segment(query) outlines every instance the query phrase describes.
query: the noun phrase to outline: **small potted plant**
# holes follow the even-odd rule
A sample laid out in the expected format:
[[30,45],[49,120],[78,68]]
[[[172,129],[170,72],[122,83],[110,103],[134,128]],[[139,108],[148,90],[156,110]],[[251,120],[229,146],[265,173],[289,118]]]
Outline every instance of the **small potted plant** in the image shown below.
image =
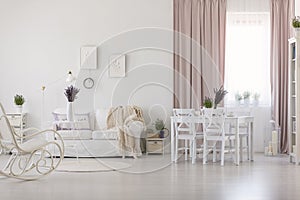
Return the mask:
[[235,95],[235,101],[238,107],[241,103],[241,99],[242,101],[243,97],[238,91]]
[[164,138],[165,137],[164,130],[170,131],[165,127],[164,121],[160,119],[157,119],[154,124],[155,126],[155,128],[158,132],[159,130],[159,136],[160,138]]
[[292,21],[292,25],[295,31],[295,34],[297,37],[300,36],[299,32],[300,34],[300,17],[299,16],[295,16]]
[[212,98],[205,96],[204,103],[203,101],[203,106],[206,108],[212,108],[213,106],[213,102]]
[[248,106],[250,102],[250,98],[251,94],[249,91],[244,91],[243,93],[244,105]]
[[256,93],[253,94],[253,104],[254,106],[258,106],[259,102],[260,94],[256,92]]
[[18,113],[22,113],[22,109],[23,105],[25,102],[25,97],[24,99],[23,95],[16,94],[14,97],[14,102],[17,107],[17,111]]
[[214,91],[215,95],[214,104],[214,108],[216,109],[218,104],[223,100],[225,96],[228,92],[225,90],[224,89],[223,85],[218,89],[215,88]]
[[74,100],[78,97],[76,95],[78,94],[80,90],[72,85],[71,85],[66,88],[64,93],[68,101],[67,106],[67,120],[70,121],[74,121],[74,117],[73,104]]

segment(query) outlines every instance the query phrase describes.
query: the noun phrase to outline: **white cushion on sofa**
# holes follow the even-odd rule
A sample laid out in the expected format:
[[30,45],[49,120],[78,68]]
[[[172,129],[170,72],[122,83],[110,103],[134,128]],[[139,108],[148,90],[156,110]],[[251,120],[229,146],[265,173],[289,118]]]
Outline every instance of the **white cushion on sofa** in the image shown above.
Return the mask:
[[96,116],[95,115],[96,121],[96,126],[95,128],[96,130],[101,129],[101,130],[106,129],[106,123],[107,117],[109,110],[109,108],[99,108],[101,109],[97,109],[95,114]]
[[107,130],[96,130],[92,132],[92,138],[95,140],[111,139],[116,140],[118,137],[118,133],[116,129],[111,129]]
[[88,140],[92,139],[92,131],[90,130],[59,130],[58,132],[64,140]]
[[[82,130],[88,130],[92,127],[90,123],[90,115],[87,113],[79,114],[75,114],[75,120],[76,122],[75,127],[72,127],[73,125],[67,122],[67,115],[65,114],[53,112],[54,119],[56,122],[57,130],[69,130],[73,129]],[[67,123],[64,123],[65,122]]]

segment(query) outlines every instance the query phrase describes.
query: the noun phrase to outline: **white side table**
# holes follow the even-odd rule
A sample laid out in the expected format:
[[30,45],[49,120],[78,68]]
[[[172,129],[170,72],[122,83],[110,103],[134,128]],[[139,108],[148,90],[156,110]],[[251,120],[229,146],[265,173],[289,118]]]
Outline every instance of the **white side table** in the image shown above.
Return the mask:
[[[17,134],[22,131],[22,130],[26,128],[26,121],[27,113],[8,113],[6,114],[9,120],[10,124],[14,129]],[[22,136],[20,142],[22,143],[23,141]]]
[[146,141],[146,150],[147,154],[160,154],[164,155],[165,143],[165,139],[167,138],[147,138]]

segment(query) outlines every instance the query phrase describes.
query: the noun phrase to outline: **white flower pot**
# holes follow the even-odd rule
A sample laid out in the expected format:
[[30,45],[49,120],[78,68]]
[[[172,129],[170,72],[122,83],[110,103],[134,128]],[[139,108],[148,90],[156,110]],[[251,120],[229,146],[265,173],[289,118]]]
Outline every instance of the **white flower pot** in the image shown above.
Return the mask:
[[22,113],[23,106],[21,105],[16,105],[16,112],[18,113]]
[[74,121],[74,113],[73,106],[73,102],[67,102],[67,120],[70,121]]
[[250,99],[244,99],[244,104],[245,106],[249,106],[250,102]]
[[259,100],[254,99],[253,102],[253,106],[258,106],[259,104]]
[[239,100],[235,100],[235,104],[238,108],[241,104],[241,101]]
[[296,38],[300,38],[300,28],[294,28],[294,33]]

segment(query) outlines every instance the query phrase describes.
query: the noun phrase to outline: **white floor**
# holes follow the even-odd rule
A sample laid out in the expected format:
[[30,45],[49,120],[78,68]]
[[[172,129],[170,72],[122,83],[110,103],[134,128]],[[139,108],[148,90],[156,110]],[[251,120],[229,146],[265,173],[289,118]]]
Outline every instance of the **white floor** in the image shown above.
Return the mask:
[[[244,162],[238,167],[233,164],[229,158],[225,163],[225,167],[221,167],[218,163],[209,163],[203,166],[200,159],[194,165],[181,159],[177,164],[170,164],[169,155],[164,156],[158,155],[144,156],[137,160],[129,158],[122,160],[121,158],[107,159],[100,159],[101,163],[110,160],[124,161],[131,163],[133,167],[120,171],[84,173],[60,172],[55,172],[48,176],[37,181],[26,182],[17,180],[0,177],[0,200],[19,199],[25,200],[70,199],[124,199],[136,200],[147,199],[208,199],[212,200],[216,199],[245,200],[279,200],[300,199],[300,167],[289,163],[287,156],[275,157],[265,157],[261,154],[256,154],[254,162]],[[2,156],[0,162],[2,163],[8,157]]]

